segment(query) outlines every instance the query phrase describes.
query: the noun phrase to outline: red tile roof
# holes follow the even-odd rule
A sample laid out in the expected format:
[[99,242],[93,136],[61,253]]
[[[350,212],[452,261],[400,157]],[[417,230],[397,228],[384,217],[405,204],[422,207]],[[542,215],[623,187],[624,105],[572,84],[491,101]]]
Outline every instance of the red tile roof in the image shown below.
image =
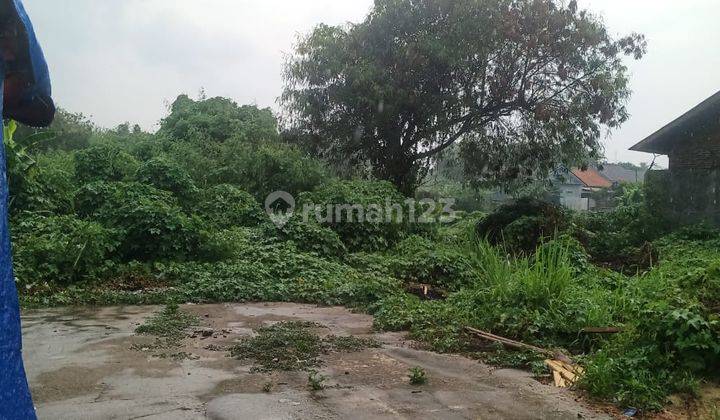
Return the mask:
[[572,169],[572,173],[587,187],[594,188],[609,188],[612,186],[612,182],[606,178],[596,170],[592,168],[589,168],[583,171],[579,169]]

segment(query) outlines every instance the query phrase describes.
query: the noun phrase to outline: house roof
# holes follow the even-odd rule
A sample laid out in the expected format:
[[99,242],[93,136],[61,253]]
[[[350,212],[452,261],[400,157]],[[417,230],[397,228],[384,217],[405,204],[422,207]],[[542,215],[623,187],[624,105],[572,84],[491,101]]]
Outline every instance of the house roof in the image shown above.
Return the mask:
[[647,169],[629,169],[620,165],[614,164],[606,164],[602,164],[600,172],[603,176],[612,182],[633,183],[643,183]]
[[720,90],[712,96],[656,132],[652,134],[631,148],[629,150],[661,154],[668,154],[672,149],[675,144],[696,136],[700,136],[720,131]]
[[572,174],[580,180],[586,187],[595,188],[608,188],[612,187],[613,183],[605,177],[594,168],[587,168],[586,170],[576,169],[571,170]]

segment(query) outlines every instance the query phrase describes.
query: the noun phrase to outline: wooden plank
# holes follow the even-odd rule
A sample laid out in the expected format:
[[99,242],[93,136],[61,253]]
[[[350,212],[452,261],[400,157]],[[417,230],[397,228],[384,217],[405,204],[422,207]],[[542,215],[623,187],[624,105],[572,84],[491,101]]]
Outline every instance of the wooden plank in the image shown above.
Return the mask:
[[572,372],[578,376],[582,376],[584,373],[584,369],[580,366],[576,364],[570,364],[560,360],[558,360],[563,366],[566,370]]
[[564,388],[568,387],[564,379],[560,373],[556,371],[553,371],[553,373],[554,383],[556,387]]
[[575,383],[578,377],[575,373],[565,368],[562,363],[557,361],[551,360],[545,360],[546,365],[551,368],[554,373],[556,372],[569,382],[571,384]]

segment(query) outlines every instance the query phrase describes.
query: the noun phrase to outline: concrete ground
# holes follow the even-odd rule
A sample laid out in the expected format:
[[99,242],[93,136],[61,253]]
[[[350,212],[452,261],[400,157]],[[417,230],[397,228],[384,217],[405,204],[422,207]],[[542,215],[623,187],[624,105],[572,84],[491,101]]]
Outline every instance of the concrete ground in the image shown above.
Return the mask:
[[[352,313],[343,308],[290,304],[226,304],[222,305],[189,305],[182,308],[200,316],[204,326],[215,331],[210,337],[188,337],[181,348],[161,358],[152,348],[153,338],[134,335],[133,330],[159,308],[130,306],[95,309],[67,309],[26,311],[23,316],[25,360],[30,383],[40,419],[375,419],[562,419],[595,418],[603,415],[578,402],[572,392],[540,384],[524,371],[494,369],[464,357],[438,354],[419,350],[401,334],[373,334],[371,316]],[[307,372],[281,373],[251,373],[252,364],[228,358],[227,347],[259,326],[286,320],[306,320],[325,325],[328,334],[373,337],[383,343],[382,348],[350,353],[324,355],[321,374],[328,377],[326,390],[314,393],[307,390]],[[408,369],[417,366],[424,368],[430,377],[427,385],[416,387],[408,383]],[[267,382],[274,384],[271,393],[262,392]]]

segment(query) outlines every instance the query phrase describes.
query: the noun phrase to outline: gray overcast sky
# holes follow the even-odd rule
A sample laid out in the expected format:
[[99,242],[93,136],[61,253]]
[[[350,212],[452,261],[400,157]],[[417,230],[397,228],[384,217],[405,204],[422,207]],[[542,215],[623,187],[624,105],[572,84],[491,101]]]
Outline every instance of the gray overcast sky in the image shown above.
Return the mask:
[[[166,111],[167,104],[181,92],[196,96],[202,87],[209,96],[227,96],[242,104],[249,103],[276,108],[275,101],[282,88],[281,70],[284,54],[290,51],[298,33],[305,33],[318,23],[337,24],[361,20],[370,8],[372,0],[25,0],[25,6],[33,21],[51,67],[56,101],[65,108],[88,115],[100,126],[109,128],[128,120],[153,131]],[[649,53],[641,62],[629,62],[634,93],[629,106],[632,118],[605,141],[608,160],[651,161],[652,156],[628,151],[629,147],[720,89],[720,0],[579,0],[580,5],[602,15],[613,33],[624,34],[634,31],[646,34],[649,42]]]

